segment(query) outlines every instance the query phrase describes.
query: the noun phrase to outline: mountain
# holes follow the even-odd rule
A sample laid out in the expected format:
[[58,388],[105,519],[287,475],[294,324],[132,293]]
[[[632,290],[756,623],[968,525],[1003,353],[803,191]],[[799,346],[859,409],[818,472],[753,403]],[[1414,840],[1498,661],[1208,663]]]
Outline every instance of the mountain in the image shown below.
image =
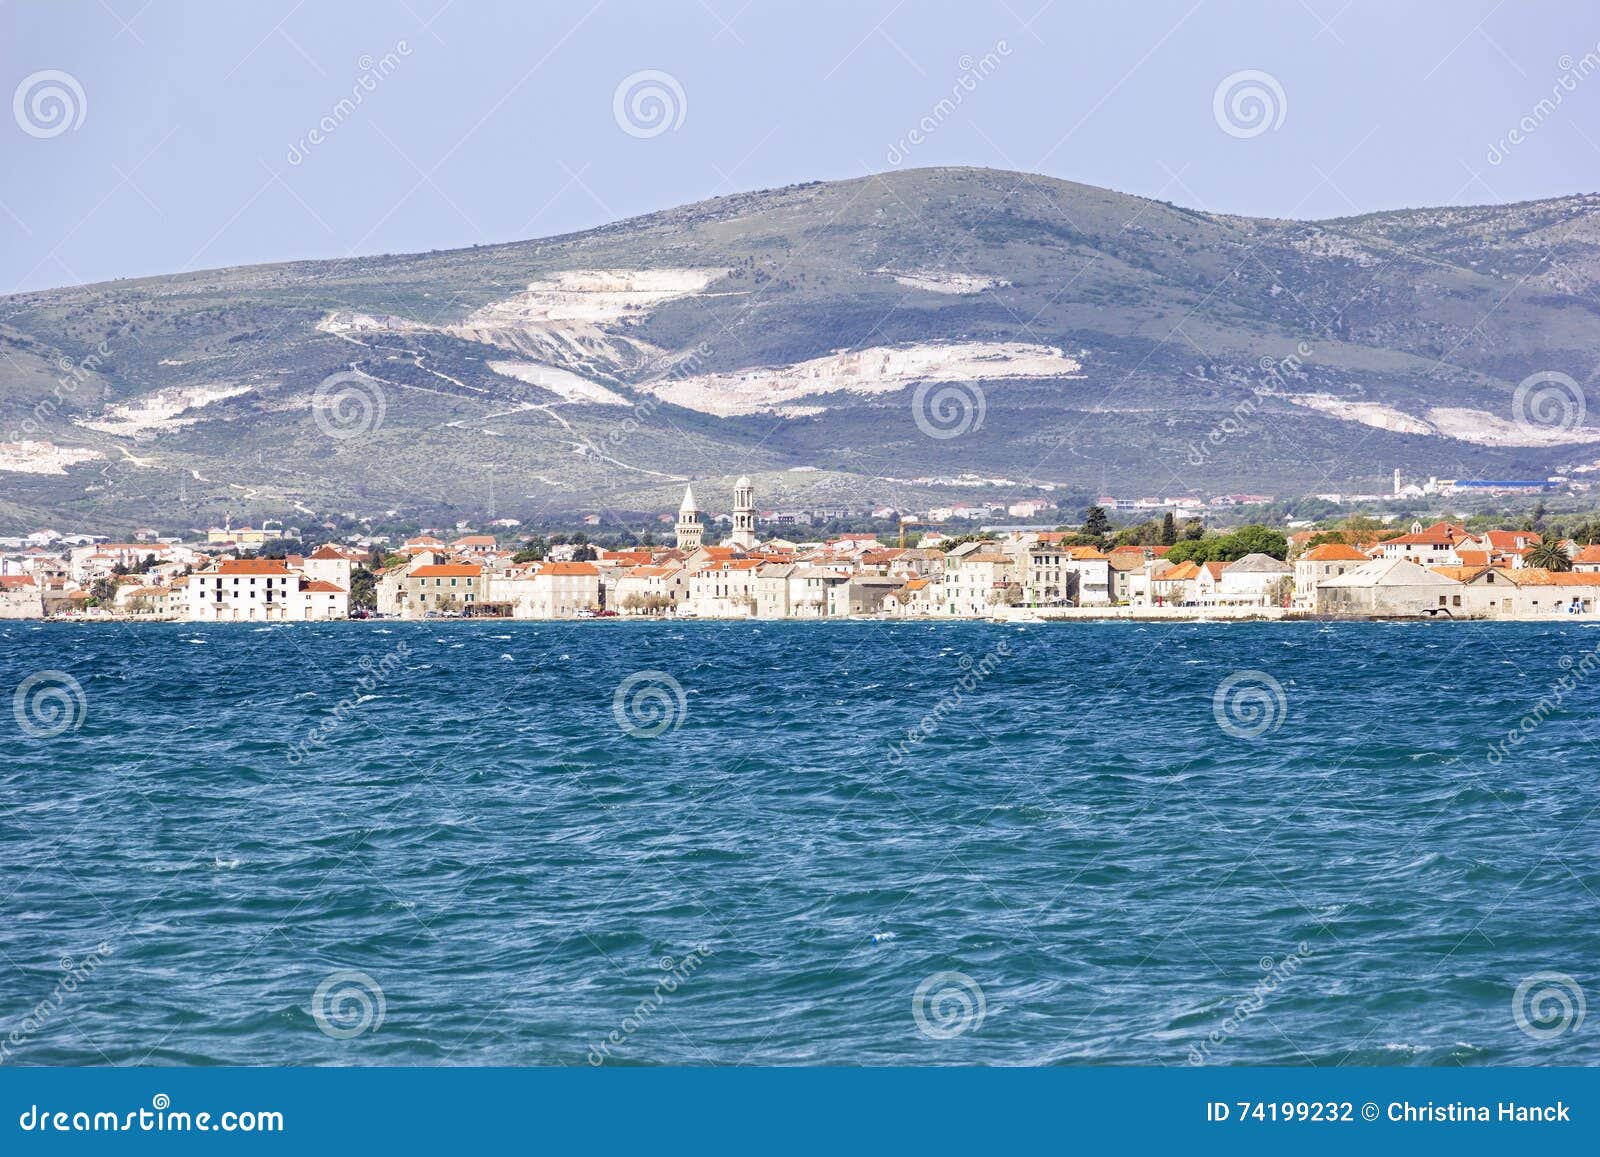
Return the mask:
[[1056,495],[1371,492],[1394,470],[1444,477],[1541,477],[1600,459],[1582,404],[1600,363],[1600,195],[1512,205],[1395,211],[1313,223],[1212,214],[1060,180],[986,169],[944,167],[727,196],[562,237],[461,250],[184,273],[0,298],[0,528],[202,526],[228,509],[238,518],[334,511],[424,517],[673,511],[684,479],[708,480],[702,497],[715,509],[739,472],[755,477],[763,507],[945,503],[963,493],[925,480],[967,474],[1015,480],[1001,492]]

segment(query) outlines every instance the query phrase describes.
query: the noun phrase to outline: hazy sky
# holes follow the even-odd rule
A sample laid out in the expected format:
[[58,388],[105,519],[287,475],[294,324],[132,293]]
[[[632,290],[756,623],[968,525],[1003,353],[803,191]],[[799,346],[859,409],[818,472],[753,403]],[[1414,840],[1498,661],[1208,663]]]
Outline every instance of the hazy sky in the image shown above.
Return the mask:
[[686,0],[517,3],[459,0],[209,3],[168,0],[0,0],[0,91],[13,98],[0,127],[0,293],[106,279],[283,259],[445,248],[559,233],[727,192],[922,165],[973,164],[1040,172],[1212,210],[1293,217],[1338,216],[1387,207],[1522,200],[1600,188],[1600,6],[1591,1],[1141,0],[1120,3]]

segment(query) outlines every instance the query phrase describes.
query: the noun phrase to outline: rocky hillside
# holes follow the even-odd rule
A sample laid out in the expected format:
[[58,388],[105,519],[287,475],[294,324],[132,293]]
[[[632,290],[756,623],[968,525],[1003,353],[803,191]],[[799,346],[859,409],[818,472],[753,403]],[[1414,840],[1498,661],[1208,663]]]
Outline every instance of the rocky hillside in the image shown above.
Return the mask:
[[1399,211],[1325,222],[1258,220],[1209,214],[1068,182],[989,169],[927,169],[725,197],[559,238],[456,251],[217,270],[0,298],[0,529],[42,524],[197,526],[227,508],[243,518],[325,510],[471,516],[501,514],[672,509],[681,480],[755,475],[766,505],[919,502],[935,493],[915,479],[968,472],[1079,491],[1300,493],[1375,488],[1393,468],[1445,477],[1539,476],[1600,461],[1600,417],[1587,421],[1583,398],[1600,364],[1600,196],[1508,206]]

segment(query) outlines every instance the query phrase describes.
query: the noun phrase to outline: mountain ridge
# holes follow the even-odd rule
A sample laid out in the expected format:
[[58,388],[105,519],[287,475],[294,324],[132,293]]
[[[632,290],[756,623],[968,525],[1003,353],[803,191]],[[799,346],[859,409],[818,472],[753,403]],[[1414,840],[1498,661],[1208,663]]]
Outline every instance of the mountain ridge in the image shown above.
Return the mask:
[[[427,253],[284,262],[98,283],[0,298],[0,440],[22,435],[100,456],[52,474],[1,472],[0,523],[12,526],[91,515],[112,524],[205,519],[221,509],[484,514],[485,479],[494,475],[501,510],[519,516],[598,510],[631,517],[658,509],[678,479],[754,472],[772,505],[909,503],[944,491],[907,480],[968,472],[1014,479],[1014,490],[1179,492],[1237,490],[1291,494],[1371,488],[1392,469],[1450,477],[1516,476],[1584,466],[1600,455],[1582,412],[1599,356],[1600,197],[1589,193],[1502,206],[1408,209],[1305,222],[1214,214],[1053,178],[963,167],[919,169],[721,196],[559,236]],[[1536,374],[1571,376],[1575,423],[1519,423],[1517,386]],[[320,382],[343,372],[348,399],[382,401],[382,424],[330,436]],[[919,396],[966,404],[967,427],[951,435],[917,410]]]

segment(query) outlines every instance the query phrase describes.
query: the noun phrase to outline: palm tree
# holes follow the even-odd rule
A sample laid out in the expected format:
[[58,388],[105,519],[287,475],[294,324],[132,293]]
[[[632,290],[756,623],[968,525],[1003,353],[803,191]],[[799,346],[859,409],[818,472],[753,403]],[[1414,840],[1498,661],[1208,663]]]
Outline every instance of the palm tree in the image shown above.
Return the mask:
[[1531,548],[1524,556],[1524,566],[1542,568],[1552,571],[1571,571],[1573,562],[1562,543],[1555,539],[1543,540]]

